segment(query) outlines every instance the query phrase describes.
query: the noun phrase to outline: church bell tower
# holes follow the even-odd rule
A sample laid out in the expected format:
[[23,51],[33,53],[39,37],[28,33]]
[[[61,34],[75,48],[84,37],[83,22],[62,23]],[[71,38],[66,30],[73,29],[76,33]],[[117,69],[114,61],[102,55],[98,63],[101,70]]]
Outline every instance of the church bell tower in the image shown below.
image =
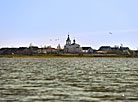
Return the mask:
[[68,37],[66,41],[66,45],[71,45],[71,41],[69,35],[68,36]]

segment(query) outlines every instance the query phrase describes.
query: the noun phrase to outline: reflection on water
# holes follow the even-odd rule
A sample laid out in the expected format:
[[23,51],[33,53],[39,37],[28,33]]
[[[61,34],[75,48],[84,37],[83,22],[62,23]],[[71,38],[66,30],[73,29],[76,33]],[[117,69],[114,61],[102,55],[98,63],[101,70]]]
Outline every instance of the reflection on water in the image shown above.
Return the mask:
[[110,58],[111,59],[105,58],[32,58],[1,58],[0,61],[0,102],[43,102],[47,101],[54,102],[61,102],[65,101],[70,102],[138,102],[138,59],[128,59],[122,58],[124,59],[114,58],[116,59]]

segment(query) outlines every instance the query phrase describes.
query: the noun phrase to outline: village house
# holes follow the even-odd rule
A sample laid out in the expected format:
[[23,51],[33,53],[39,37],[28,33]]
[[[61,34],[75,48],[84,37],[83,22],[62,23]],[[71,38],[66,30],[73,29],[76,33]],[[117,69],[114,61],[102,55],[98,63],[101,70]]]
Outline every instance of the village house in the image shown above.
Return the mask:
[[46,48],[46,53],[49,54],[53,54],[57,53],[57,50],[54,48]]
[[121,52],[119,47],[117,46],[113,47],[111,47],[111,51],[110,49],[109,53],[114,54],[120,54]]
[[29,49],[30,55],[37,54],[39,49],[37,46],[29,46]]
[[5,54],[10,55],[12,54],[12,55],[16,53],[17,49],[18,48],[1,48],[0,50],[0,54],[7,55]]
[[129,47],[120,47],[121,54],[126,55],[130,55],[130,51]]
[[85,53],[93,53],[93,49],[90,47],[82,47],[82,52]]
[[135,51],[135,56],[138,56],[138,50]]
[[109,46],[101,46],[99,49],[99,51],[107,51],[111,50],[111,47]]
[[57,49],[53,48],[50,46],[43,48],[39,48],[38,51],[39,54],[53,54],[57,53]]
[[25,54],[25,55],[29,54],[29,49],[26,47],[19,47],[16,52],[16,54]]
[[46,54],[47,53],[46,48],[39,48],[38,51],[39,54]]
[[101,46],[98,51],[95,52],[98,53],[103,54],[107,53],[111,51],[111,47],[109,46]]

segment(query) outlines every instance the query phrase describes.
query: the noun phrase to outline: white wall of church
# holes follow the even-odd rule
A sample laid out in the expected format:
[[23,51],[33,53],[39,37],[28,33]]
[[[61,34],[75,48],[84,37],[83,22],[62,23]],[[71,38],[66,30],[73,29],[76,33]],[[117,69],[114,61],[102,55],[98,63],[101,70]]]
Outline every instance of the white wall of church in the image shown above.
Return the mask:
[[71,41],[68,34],[68,37],[66,41],[66,45],[64,47],[65,52],[74,53],[76,53],[81,52],[82,48],[81,49],[80,45],[75,43],[75,40],[74,41],[73,45],[72,43],[71,45]]

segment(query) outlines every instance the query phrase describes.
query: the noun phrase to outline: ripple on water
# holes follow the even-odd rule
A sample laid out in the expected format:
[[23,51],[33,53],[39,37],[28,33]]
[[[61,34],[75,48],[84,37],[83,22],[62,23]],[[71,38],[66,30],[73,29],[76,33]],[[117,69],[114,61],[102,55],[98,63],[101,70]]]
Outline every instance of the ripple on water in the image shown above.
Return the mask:
[[32,58],[1,58],[0,61],[0,102],[6,102],[10,101],[17,102],[21,101],[22,102],[42,102],[49,101],[53,102],[54,101],[59,102],[63,101],[74,102],[78,101],[85,102],[138,102],[138,59],[113,58],[107,59],[109,58]]

